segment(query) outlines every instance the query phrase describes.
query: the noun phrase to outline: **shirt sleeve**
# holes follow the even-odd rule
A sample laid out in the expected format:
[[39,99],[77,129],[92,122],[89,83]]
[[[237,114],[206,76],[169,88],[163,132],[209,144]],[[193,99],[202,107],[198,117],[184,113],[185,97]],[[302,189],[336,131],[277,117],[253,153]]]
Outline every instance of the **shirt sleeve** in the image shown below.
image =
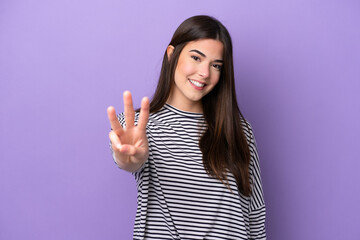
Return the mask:
[[266,239],[265,218],[266,214],[266,210],[265,206],[264,197],[260,172],[259,158],[255,139],[251,125],[249,123],[250,137],[250,145],[249,143],[251,159],[250,164],[250,172],[252,188],[252,194],[250,198],[249,220],[250,230],[250,239]]

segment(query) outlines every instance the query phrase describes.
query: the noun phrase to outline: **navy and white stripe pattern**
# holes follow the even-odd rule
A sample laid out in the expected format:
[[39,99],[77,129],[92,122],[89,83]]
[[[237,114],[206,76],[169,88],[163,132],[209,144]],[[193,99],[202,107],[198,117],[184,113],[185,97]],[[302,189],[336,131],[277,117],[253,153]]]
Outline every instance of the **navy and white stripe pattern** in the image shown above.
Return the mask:
[[[139,170],[133,173],[137,184],[138,194],[137,200],[138,204],[134,228],[134,239],[261,239],[266,239],[265,224],[265,209],[256,144],[250,127],[243,123],[244,129],[250,146],[251,156],[250,171],[253,193],[251,197],[246,197],[239,193],[234,177],[229,172],[228,177],[231,191],[219,180],[209,176],[204,169],[201,152],[198,145],[199,138],[207,126],[202,114],[185,112],[166,104],[159,112],[150,114],[149,121],[147,125],[147,135],[149,142],[149,158]],[[119,114],[119,122],[125,127],[124,114]]]

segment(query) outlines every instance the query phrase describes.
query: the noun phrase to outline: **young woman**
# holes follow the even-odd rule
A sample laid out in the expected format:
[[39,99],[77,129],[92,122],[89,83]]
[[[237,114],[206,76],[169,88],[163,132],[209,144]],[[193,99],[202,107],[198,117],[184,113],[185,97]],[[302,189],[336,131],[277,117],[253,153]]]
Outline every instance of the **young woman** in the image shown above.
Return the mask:
[[175,32],[165,52],[159,82],[150,104],[147,98],[142,99],[140,112],[134,110],[130,92],[124,92],[124,112],[117,117],[113,107],[108,107],[108,116],[113,130],[109,133],[114,160],[119,167],[132,173],[136,180],[138,192],[138,204],[134,229],[134,239],[265,239],[265,210],[256,145],[251,127],[239,111],[236,99],[231,38],[225,27],[217,20],[208,16],[194,16],[184,21]]

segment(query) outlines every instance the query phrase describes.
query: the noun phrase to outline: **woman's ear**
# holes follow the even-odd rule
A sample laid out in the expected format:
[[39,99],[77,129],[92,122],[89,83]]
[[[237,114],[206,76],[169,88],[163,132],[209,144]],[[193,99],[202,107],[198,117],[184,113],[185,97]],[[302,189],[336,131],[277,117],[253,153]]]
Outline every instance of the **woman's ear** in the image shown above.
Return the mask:
[[167,47],[167,53],[168,61],[170,61],[170,59],[174,51],[174,46],[170,45]]

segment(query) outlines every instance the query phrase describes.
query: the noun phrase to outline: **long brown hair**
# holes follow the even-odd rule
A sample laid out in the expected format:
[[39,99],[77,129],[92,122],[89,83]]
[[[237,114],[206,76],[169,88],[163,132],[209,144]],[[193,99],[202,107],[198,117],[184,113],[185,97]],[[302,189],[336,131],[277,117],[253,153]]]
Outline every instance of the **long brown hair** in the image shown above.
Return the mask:
[[232,48],[232,43],[231,38],[227,30],[219,21],[212,17],[203,15],[199,15],[187,19],[178,27],[173,36],[169,45],[171,45],[175,48],[169,60],[165,50],[159,81],[155,93],[150,104],[150,112],[157,112],[162,108],[168,99],[172,88],[174,84],[174,76],[179,56],[182,50],[188,42],[203,39],[213,39],[221,41],[224,47],[223,56],[223,65],[219,81],[212,91],[202,98],[203,112],[207,126],[206,130],[199,140],[199,146],[202,152],[204,166],[208,174],[219,179],[228,187],[227,173],[231,172],[235,178],[237,183],[238,189],[243,195],[250,196],[251,190],[249,175],[250,152],[246,137],[243,130],[243,126],[242,122],[246,122],[238,107],[235,89]]

